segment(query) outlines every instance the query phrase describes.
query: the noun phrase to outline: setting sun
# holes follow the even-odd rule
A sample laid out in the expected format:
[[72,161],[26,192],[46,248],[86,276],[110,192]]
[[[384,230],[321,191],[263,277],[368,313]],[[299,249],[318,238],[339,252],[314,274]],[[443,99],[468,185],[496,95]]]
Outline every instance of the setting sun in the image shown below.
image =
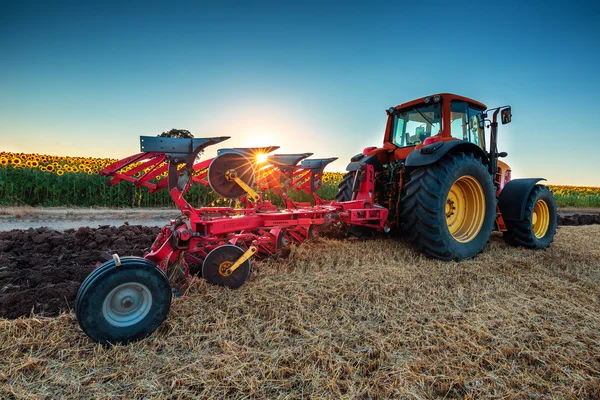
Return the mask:
[[260,164],[266,162],[268,157],[267,154],[263,153],[258,153],[256,156],[256,162]]

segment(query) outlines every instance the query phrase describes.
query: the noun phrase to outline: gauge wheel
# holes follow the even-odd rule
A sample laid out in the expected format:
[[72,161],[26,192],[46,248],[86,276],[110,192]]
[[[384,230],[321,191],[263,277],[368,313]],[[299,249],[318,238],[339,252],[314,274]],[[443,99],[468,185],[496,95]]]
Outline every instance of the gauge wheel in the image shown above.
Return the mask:
[[105,263],[93,271],[83,282],[76,297],[76,313],[77,319],[83,331],[94,341],[104,344],[127,344],[144,338],[152,334],[162,323],[166,318],[170,308],[172,293],[168,278],[160,268],[148,260],[137,257],[123,257],[118,267],[113,260]]

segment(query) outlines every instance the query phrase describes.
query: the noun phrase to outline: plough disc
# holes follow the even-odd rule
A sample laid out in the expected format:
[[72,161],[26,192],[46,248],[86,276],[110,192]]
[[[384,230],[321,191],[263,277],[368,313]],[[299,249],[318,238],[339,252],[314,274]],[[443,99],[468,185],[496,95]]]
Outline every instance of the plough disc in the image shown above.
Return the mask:
[[227,273],[227,269],[231,267],[237,260],[244,255],[245,251],[239,247],[234,245],[223,245],[216,248],[209,253],[203,263],[202,272],[203,277],[209,282],[216,285],[228,287],[234,289],[238,288],[243,285],[250,275],[251,268],[249,259],[245,260],[240,266],[231,273]]
[[208,181],[211,187],[216,194],[223,198],[230,199],[236,199],[244,196],[247,192],[231,177],[235,176],[251,188],[254,184],[254,166],[252,162],[242,154],[231,152],[218,155],[211,163],[208,169]]

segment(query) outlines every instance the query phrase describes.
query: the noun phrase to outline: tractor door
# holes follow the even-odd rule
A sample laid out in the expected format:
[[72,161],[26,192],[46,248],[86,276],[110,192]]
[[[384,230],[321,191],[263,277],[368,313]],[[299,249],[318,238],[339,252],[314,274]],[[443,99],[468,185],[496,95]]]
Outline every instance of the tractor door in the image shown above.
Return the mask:
[[453,100],[451,103],[451,121],[450,128],[452,137],[458,139],[470,142],[485,150],[485,143],[483,117],[484,110],[475,107],[464,101]]

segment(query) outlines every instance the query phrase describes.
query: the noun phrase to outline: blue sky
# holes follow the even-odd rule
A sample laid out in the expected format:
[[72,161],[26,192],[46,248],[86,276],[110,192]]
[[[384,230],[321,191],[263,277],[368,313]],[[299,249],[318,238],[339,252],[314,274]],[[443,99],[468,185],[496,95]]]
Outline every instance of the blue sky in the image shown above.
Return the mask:
[[600,89],[600,6],[594,2],[499,2],[495,5],[479,2],[229,2],[131,2],[127,5],[107,1],[96,5],[55,1],[5,4],[0,15],[0,125],[1,151],[122,158],[139,150],[139,135],[155,135],[171,128],[189,129],[196,136],[233,136],[226,144],[240,146],[279,144],[282,152],[314,152],[317,157],[341,157],[331,170],[343,170],[348,159],[366,146],[381,145],[385,121],[385,108],[433,93],[454,92],[482,101],[490,107],[509,104],[513,107],[513,123],[500,128],[500,149],[508,152],[514,176],[546,177],[553,184],[600,185],[600,130],[596,120]]

